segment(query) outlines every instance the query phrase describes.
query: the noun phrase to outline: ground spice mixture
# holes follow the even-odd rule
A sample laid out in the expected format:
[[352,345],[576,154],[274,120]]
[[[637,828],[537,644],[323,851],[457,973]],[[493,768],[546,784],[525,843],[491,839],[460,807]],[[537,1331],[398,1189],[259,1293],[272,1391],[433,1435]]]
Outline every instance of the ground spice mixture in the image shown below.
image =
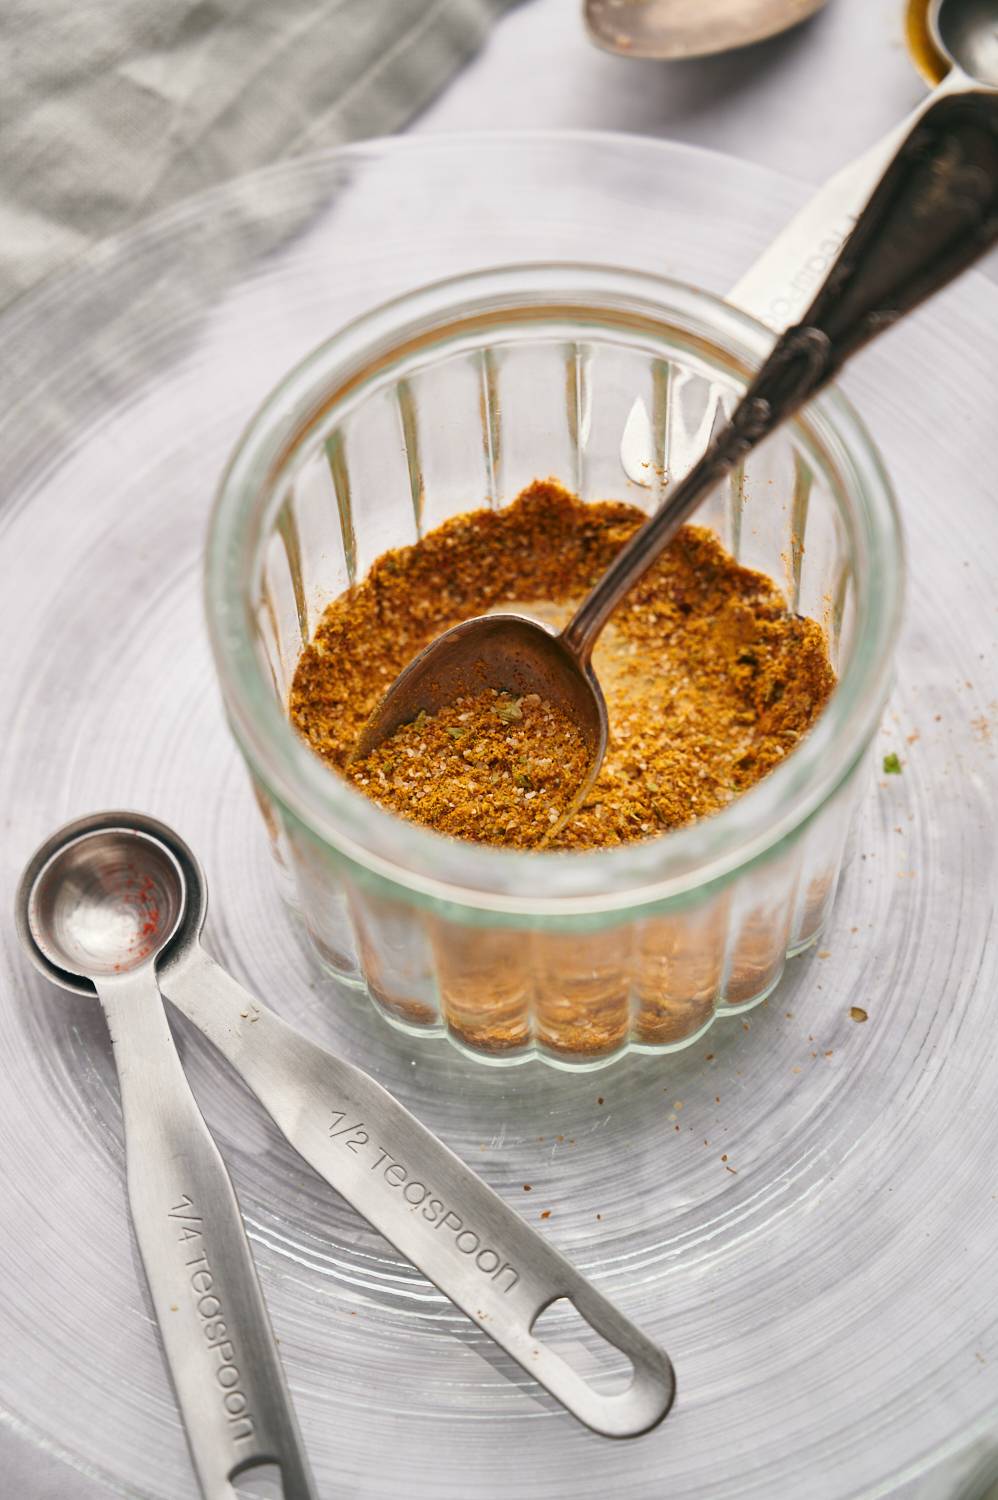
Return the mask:
[[585,740],[571,718],[533,693],[518,697],[489,690],[454,701],[431,716],[423,712],[360,762],[347,767],[348,780],[380,803],[412,820],[423,822],[448,835],[480,841],[486,838],[526,849],[541,843],[572,802],[583,781],[588,762]]
[[[835,684],[824,635],[817,623],[790,613],[783,595],[769,577],[737,565],[710,530],[686,525],[617,611],[598,642],[593,661],[607,701],[610,739],[602,770],[583,806],[545,847],[585,850],[652,837],[717,811],[779,764],[812,725]],[[585,504],[552,482],[536,482],[502,511],[480,510],[454,517],[415,544],[381,556],[363,581],[330,603],[298,664],[289,699],[290,719],[315,751],[342,772],[372,707],[400,670],[437,634],[471,615],[511,606],[559,626],[645,517],[636,507],[615,501]],[[525,848],[541,843],[585,764],[581,739],[571,723],[538,698],[480,694],[406,726],[347,775],[366,793],[401,815],[459,837]]]

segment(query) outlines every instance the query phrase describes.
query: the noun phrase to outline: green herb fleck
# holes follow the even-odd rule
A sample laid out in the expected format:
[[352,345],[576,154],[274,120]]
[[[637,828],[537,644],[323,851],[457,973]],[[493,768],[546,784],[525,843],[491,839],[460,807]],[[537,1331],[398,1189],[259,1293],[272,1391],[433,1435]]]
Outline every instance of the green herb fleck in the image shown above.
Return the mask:
[[462,727],[452,727],[448,728],[447,732],[451,738],[458,740],[464,736],[468,731]]
[[421,709],[418,713],[414,721],[414,725],[416,729],[422,729],[426,723],[429,717],[426,711]]
[[883,770],[885,774],[902,774],[902,766],[899,758],[896,752],[890,752],[883,757]]
[[521,720],[523,716],[520,704],[522,700],[518,699],[500,699],[496,705],[496,711],[500,719],[505,723]]

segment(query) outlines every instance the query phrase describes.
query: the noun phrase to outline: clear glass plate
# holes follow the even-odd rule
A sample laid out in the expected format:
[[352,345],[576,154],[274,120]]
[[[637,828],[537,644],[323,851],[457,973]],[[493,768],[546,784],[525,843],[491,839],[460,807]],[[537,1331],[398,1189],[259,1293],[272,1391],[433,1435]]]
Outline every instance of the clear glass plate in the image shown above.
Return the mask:
[[679,1403],[655,1434],[616,1445],[591,1435],[553,1405],[297,1159],[202,1040],[179,1027],[187,1069],[241,1196],[320,1492],[360,1500],[541,1500],[766,1497],[953,1494],[952,1453],[976,1462],[998,1399],[998,1213],[992,905],[998,673],[995,666],[998,432],[991,416],[998,289],[973,276],[862,358],[846,385],[886,456],[907,518],[913,584],[895,694],[877,753],[899,753],[903,774],[874,777],[863,801],[832,925],[819,952],[794,962],[768,1004],[671,1058],[630,1057],[605,1076],[566,1076],[535,1066],[493,1073],[440,1045],[409,1041],[317,975],[273,885],[263,829],[219,707],[201,619],[201,551],[214,481],[243,423],[283,371],[346,318],[423,280],[503,261],[574,258],[669,272],[723,292],[801,200],[804,190],[763,170],[701,152],[613,136],[516,135],[406,141],[353,148],[273,170],[190,203],[100,251],[8,312],[0,325],[1,805],[4,811],[0,1127],[0,1429],[24,1475],[18,1495],[104,1495],[189,1500],[196,1492],[125,1215],[120,1119],[109,1044],[97,1005],[53,991],[21,959],[8,914],[18,870],[35,844],[66,817],[129,804],[175,823],[204,859],[212,889],[207,942],[218,957],[298,1026],[371,1069],[670,1351],[678,1369]]

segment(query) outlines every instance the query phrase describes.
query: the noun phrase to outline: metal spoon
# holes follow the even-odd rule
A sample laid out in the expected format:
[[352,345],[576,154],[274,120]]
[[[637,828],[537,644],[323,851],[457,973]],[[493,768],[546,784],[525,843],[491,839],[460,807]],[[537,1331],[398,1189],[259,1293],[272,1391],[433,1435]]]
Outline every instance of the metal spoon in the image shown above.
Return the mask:
[[961,68],[967,76],[998,88],[998,7],[993,0],[930,0],[927,11],[927,22],[930,36],[937,50],[951,65]]
[[[903,121],[857,159],[840,169],[813,195],[727,294],[727,300],[779,332],[800,319],[856,222],[857,216],[883,172],[917,121],[939,98],[998,85],[998,66],[994,54],[998,17],[998,0],[909,0],[906,22],[910,51],[920,72],[936,87]],[[644,402],[636,398],[621,438],[621,466],[631,482],[650,489],[656,461],[656,447]],[[669,458],[672,477],[684,476],[699,456],[722,416],[716,401],[709,403],[697,432],[687,436],[678,430],[673,434]],[[803,464],[798,455],[794,463],[800,474]]]
[[128,1194],[135,1232],[197,1476],[206,1500],[238,1500],[231,1480],[259,1466],[280,1465],[285,1500],[314,1500],[314,1489],[235,1193],[221,1158],[188,1085],[165,1016],[156,980],[155,962],[178,932],[189,906],[184,871],[168,847],[124,820],[111,819],[99,826],[71,825],[46,843],[28,864],[17,894],[19,936],[47,975],[66,988],[98,995],[110,1030],[124,1116]]
[[804,319],[780,338],[733,413],[653,517],[631,537],[559,635],[537,622],[514,614],[483,616],[460,623],[426,647],[393,683],[364,728],[352,758],[361,759],[421,710],[431,713],[464,694],[488,688],[515,693],[536,692],[569,715],[582,731],[589,756],[587,772],[553,832],[585,798],[598,772],[607,742],[607,710],[591,661],[592,647],[616,605],[649,569],[680,526],[719,482],[744,456],[832,378],[856,350],[971,264],[998,236],[998,93],[977,92],[941,99],[924,114],[891,163]]
[[631,57],[666,59],[695,58],[740,48],[770,38],[803,22],[823,7],[827,0],[646,0],[641,4],[625,5],[616,0],[585,0],[584,15],[590,37],[603,49]]
[[[778,331],[798,320],[854,225],[859,212],[892,157],[919,119],[939,101],[952,94],[998,87],[998,0],[920,0],[921,21],[933,48],[948,69],[930,94],[901,122],[861,156],[835,173],[790,221],[728,294],[728,300]],[[923,29],[914,25],[911,11],[908,18],[909,34],[918,35]]]
[[[169,827],[140,814],[115,812],[86,818],[61,830],[33,859],[22,882],[21,906],[51,848],[128,832],[147,851],[163,888],[170,878],[169,908],[177,913],[172,940],[159,951],[158,976],[161,992],[203,1032],[248,1086],[297,1152],[429,1279],[580,1421],[605,1437],[636,1436],[659,1424],[673,1403],[675,1384],[670,1360],[567,1261],[372,1077],[302,1036],[257,1001],[211,959],[199,942],[208,900],[203,873],[191,851]],[[634,1374],[628,1389],[610,1396],[599,1393],[533,1331],[542,1311],[565,1297],[592,1328],[630,1361]],[[87,967],[73,968],[61,948],[35,940],[34,924],[22,919],[20,933],[35,964],[54,981],[86,994],[105,981]]]

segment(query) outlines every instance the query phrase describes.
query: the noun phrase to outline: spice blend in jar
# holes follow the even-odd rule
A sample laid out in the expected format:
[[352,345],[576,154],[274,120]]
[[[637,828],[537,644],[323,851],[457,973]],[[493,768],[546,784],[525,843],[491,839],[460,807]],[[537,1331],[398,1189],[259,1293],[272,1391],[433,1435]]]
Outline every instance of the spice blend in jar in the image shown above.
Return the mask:
[[589,759],[583,736],[571,718],[533,693],[518,697],[489,690],[459,699],[430,716],[423,712],[360,762],[347,767],[348,780],[376,800],[402,815],[453,836],[530,848],[541,843],[571,805],[585,777]]
[[607,702],[610,734],[606,757],[591,793],[562,829],[548,837],[585,773],[586,755],[580,733],[566,717],[539,698],[480,692],[405,726],[363,761],[347,764],[362,729],[380,696],[416,653],[448,627],[493,608],[513,608],[559,627],[645,517],[636,507],[615,501],[585,504],[553,482],[535,482],[504,510],[478,510],[454,517],[413,545],[383,554],[364,580],[330,603],[298,664],[288,704],[292,722],[315,751],[380,805],[451,836],[517,848],[598,849],[659,835],[719,810],[782,761],[815,721],[836,683],[821,626],[791,613],[774,581],[735,562],[709,529],[685,525],[651,570],[619,606],[596,646],[593,662]]

